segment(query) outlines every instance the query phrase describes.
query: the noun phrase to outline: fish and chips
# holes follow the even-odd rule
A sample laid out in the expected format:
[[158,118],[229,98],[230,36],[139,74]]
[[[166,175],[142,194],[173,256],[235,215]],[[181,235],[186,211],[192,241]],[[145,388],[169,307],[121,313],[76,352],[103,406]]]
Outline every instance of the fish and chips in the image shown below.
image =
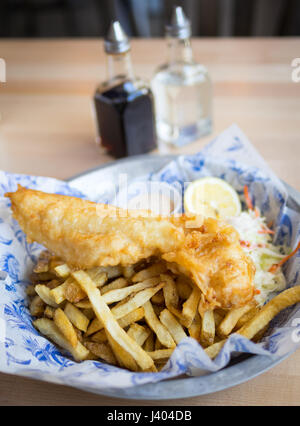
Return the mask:
[[11,201],[13,214],[30,242],[36,241],[48,249],[42,252],[32,274],[32,283],[27,289],[31,316],[35,318],[33,323],[40,333],[71,354],[76,361],[95,359],[134,371],[155,372],[163,368],[178,344],[187,337],[195,338],[211,358],[216,357],[230,335],[236,333],[255,341],[262,336],[271,320],[283,309],[300,301],[300,286],[285,290],[261,307],[255,300],[256,289],[254,285],[255,268],[252,260],[242,248],[237,231],[229,224],[214,218],[193,216],[165,217],[144,214],[140,211],[127,211],[111,206],[98,204],[72,197],[44,193],[20,187],[16,192],[7,194]]

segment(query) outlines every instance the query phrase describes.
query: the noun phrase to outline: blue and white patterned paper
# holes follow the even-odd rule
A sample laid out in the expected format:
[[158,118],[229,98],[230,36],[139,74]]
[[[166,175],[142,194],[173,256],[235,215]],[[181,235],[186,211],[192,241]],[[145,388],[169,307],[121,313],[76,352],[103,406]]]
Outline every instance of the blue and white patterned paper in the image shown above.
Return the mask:
[[[93,180],[89,186],[89,193],[85,194],[75,187],[64,182],[49,178],[18,175],[0,172],[0,371],[96,391],[129,387],[159,381],[184,374],[195,375],[216,371],[228,364],[232,353],[241,352],[266,355],[277,358],[294,350],[300,346],[300,340],[297,336],[300,312],[299,306],[291,308],[280,314],[272,323],[272,329],[262,343],[255,344],[236,334],[231,336],[218,356],[214,361],[210,360],[197,342],[191,338],[187,338],[179,344],[164,370],[158,373],[134,373],[96,361],[86,361],[82,363],[76,363],[35,330],[27,306],[25,291],[29,274],[42,247],[37,244],[27,244],[25,236],[11,216],[8,199],[3,196],[8,191],[16,191],[18,183],[27,187],[53,193],[65,194],[92,199]],[[242,195],[244,184],[248,185],[257,205],[265,216],[276,224],[276,241],[294,247],[300,236],[300,214],[286,206],[287,193],[281,181],[276,177],[237,126],[233,125],[213,141],[200,153],[190,156],[182,156],[169,164],[162,170],[146,177],[150,180],[166,182],[172,186],[204,176],[213,175],[226,179]],[[289,286],[299,285],[300,253],[288,262],[285,271]],[[108,202],[109,194],[99,201],[99,188],[95,189],[98,201]]]

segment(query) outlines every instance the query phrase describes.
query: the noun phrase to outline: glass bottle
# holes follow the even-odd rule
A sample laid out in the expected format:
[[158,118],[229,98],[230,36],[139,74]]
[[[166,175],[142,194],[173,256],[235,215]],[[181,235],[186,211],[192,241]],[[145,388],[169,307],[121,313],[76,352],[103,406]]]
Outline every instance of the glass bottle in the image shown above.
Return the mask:
[[97,143],[106,148],[110,154],[117,158],[146,153],[156,148],[156,138],[154,114],[154,102],[152,93],[149,86],[145,82],[134,76],[130,54],[130,45],[129,40],[118,21],[114,21],[111,26],[108,35],[105,41],[105,51],[107,54],[107,80],[97,88],[94,97],[94,103],[98,134],[97,139]]
[[168,62],[158,68],[152,80],[151,87],[155,98],[157,135],[160,140],[171,143],[176,146],[181,146],[195,140],[204,135],[209,134],[212,130],[212,85],[206,68],[202,65],[194,62],[190,39],[191,33],[191,26],[181,7],[175,7],[170,26],[166,26],[166,33],[168,41],[168,51],[169,55]]

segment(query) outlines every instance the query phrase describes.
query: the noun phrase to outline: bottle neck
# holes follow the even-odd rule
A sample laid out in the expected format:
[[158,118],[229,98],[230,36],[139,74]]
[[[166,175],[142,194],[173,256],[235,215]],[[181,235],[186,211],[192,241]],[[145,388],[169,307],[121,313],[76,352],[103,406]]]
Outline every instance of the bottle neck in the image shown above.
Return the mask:
[[191,46],[191,43],[189,38],[184,39],[170,38],[168,40],[169,62],[170,63],[179,63],[177,62],[186,63],[192,63],[193,61],[193,54]]
[[133,80],[134,76],[133,71],[131,60],[130,52],[127,52],[119,54],[109,54],[107,58],[107,78],[109,83],[119,83],[126,80]]

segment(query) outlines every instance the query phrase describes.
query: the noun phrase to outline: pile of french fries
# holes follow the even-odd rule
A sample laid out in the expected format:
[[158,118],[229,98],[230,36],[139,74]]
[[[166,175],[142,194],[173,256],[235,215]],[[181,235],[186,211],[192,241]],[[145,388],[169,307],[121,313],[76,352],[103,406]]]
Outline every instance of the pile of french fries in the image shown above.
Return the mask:
[[154,372],[162,369],[181,340],[189,336],[197,340],[212,359],[217,355],[231,333],[236,332],[255,341],[261,340],[271,319],[284,308],[300,301],[300,286],[285,291],[277,296],[260,310],[254,303],[232,310],[217,309],[200,314],[199,307],[201,293],[198,287],[187,277],[170,271],[166,263],[158,259],[148,259],[135,265],[124,267],[119,266],[97,267],[87,270],[73,270],[59,259],[44,251],[40,257],[32,275],[32,284],[27,287],[31,315],[35,317],[34,324],[40,333],[71,354],[76,361],[91,360],[98,360],[134,371]]

